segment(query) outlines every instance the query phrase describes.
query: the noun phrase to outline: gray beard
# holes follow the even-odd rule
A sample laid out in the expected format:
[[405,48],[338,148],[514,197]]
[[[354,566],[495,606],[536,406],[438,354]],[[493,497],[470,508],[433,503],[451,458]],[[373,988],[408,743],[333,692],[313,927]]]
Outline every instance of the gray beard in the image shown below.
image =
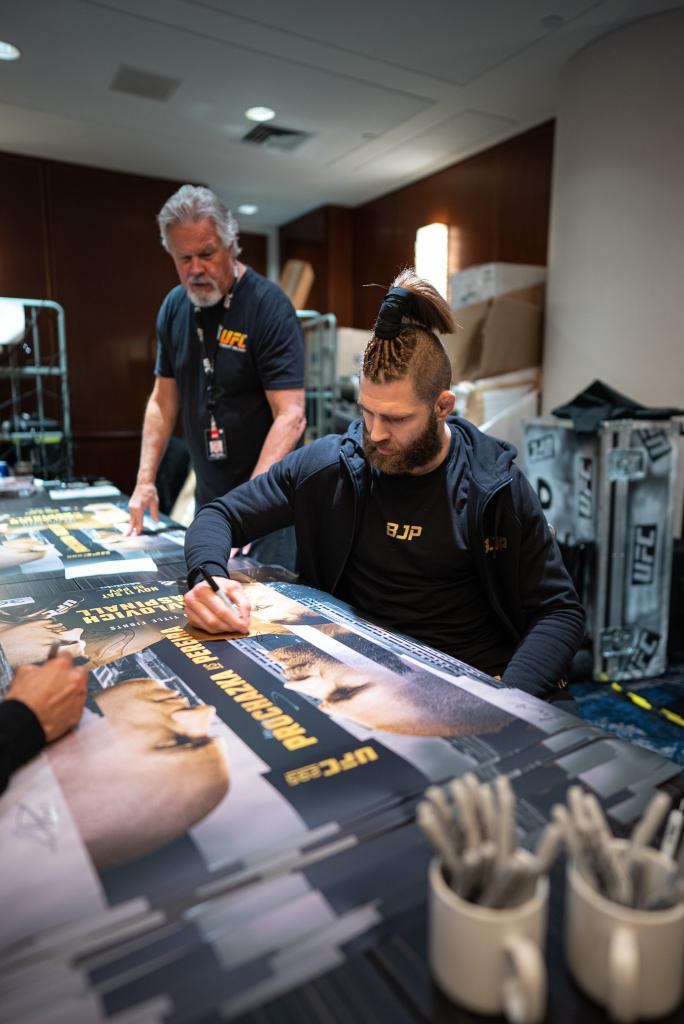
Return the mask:
[[203,291],[196,292],[192,285],[188,283],[185,287],[186,292],[192,303],[196,306],[203,308],[208,308],[217,304],[223,297],[218,288],[214,285],[209,293]]

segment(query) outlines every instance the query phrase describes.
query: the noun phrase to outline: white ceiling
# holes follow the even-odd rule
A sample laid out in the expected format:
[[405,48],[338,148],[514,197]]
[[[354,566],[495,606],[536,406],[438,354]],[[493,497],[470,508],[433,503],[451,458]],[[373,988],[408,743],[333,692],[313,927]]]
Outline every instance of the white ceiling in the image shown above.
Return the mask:
[[[554,116],[558,76],[565,62],[584,45],[626,23],[683,3],[648,0],[347,0],[251,0],[250,5],[229,0],[0,0],[0,36],[22,49],[22,60],[0,64],[0,150],[188,181],[208,183],[234,207],[246,201],[259,205],[257,216],[240,218],[244,230],[268,229],[326,202],[354,206],[430,173]],[[311,133],[311,137],[293,152],[279,152],[240,141],[251,126],[243,111],[256,103],[276,109],[274,125]],[[120,65],[181,81],[165,102],[110,90]]]

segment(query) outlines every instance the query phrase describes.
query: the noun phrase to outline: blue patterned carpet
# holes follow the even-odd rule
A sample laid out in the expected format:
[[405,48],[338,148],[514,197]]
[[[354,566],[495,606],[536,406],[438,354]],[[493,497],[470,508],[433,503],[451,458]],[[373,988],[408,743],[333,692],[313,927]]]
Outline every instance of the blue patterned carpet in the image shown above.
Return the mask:
[[[577,701],[580,715],[586,720],[632,743],[647,747],[684,767],[684,727],[670,721],[660,712],[639,707],[630,700],[613,692],[608,685],[589,681],[571,682],[570,690]],[[665,675],[652,679],[621,684],[623,688],[654,705],[669,709],[684,720],[684,658],[671,663]]]

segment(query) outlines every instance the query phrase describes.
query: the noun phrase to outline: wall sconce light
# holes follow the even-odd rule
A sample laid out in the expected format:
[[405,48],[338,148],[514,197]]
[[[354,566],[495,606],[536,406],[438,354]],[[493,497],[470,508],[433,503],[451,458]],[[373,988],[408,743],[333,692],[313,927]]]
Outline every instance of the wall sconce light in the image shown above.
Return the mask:
[[448,225],[441,223],[432,223],[418,229],[415,242],[415,268],[418,275],[430,282],[445,299],[447,298],[448,268]]

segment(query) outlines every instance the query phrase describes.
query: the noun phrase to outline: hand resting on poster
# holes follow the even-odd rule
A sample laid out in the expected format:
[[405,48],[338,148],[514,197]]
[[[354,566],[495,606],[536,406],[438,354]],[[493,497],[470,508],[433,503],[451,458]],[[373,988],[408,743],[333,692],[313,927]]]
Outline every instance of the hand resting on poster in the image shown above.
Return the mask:
[[154,522],[160,522],[159,502],[157,489],[154,483],[144,483],[136,485],[129,502],[130,524],[128,534],[133,535],[140,534],[143,527],[144,514],[148,510]]
[[34,714],[42,727],[47,743],[57,739],[79,722],[85,702],[87,689],[87,670],[73,666],[71,654],[66,651],[40,665],[23,665],[18,668],[5,699],[22,701]]
[[6,788],[11,773],[36,755],[46,743],[57,739],[78,723],[84,707],[87,687],[87,671],[74,667],[70,654],[61,654],[42,665],[24,665],[18,668],[5,698],[0,704],[0,793]]

